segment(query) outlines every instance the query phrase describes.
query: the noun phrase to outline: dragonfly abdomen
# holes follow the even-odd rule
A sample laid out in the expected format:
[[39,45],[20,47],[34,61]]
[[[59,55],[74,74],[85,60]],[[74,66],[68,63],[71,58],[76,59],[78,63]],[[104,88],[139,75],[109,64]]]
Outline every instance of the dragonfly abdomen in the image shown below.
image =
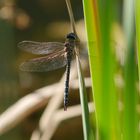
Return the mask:
[[69,82],[70,70],[70,66],[71,62],[69,62],[66,67],[66,76],[65,87],[64,100],[64,110],[66,110],[67,109],[68,101],[69,87]]
[[66,72],[66,77],[65,86],[64,99],[64,110],[67,110],[68,102],[69,86],[69,83],[70,71],[72,56],[73,55],[73,51],[70,47],[69,50],[67,53],[67,59]]

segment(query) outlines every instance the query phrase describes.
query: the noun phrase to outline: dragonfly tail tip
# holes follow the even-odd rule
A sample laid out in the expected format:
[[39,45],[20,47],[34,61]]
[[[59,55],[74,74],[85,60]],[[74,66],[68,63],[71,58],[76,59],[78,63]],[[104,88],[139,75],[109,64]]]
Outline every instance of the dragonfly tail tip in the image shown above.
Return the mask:
[[65,105],[64,107],[64,111],[67,111],[67,107]]

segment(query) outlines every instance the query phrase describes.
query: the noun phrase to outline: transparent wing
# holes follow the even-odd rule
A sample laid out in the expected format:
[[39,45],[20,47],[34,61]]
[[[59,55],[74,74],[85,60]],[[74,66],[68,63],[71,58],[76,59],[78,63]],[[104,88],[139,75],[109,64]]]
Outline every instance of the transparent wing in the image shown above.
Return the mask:
[[65,48],[63,47],[65,47],[63,43],[55,42],[41,42],[27,41],[23,41],[19,43],[18,46],[19,48],[27,52],[29,52],[35,54],[48,54],[56,51],[60,51],[61,50]]
[[66,58],[63,52],[63,55],[62,53],[58,53],[60,54],[57,54],[54,56],[51,55],[44,57],[37,58],[29,60],[25,62],[20,65],[20,69],[23,71],[34,72],[44,72],[54,70],[65,66],[66,64]]

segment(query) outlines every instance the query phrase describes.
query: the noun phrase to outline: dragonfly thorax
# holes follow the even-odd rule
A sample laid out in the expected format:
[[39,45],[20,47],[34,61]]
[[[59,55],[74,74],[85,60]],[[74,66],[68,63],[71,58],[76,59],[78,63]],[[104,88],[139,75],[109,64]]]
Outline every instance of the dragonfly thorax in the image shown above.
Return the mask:
[[74,49],[76,40],[76,34],[72,33],[69,33],[66,38],[65,44],[66,50],[66,51],[71,50],[72,51]]

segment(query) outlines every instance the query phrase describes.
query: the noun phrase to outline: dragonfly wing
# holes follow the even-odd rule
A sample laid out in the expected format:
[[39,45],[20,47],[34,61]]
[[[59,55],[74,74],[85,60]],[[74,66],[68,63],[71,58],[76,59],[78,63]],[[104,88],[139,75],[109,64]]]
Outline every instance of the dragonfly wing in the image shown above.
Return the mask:
[[60,51],[61,50],[65,48],[63,47],[65,47],[63,43],[57,42],[42,42],[28,41],[23,41],[19,43],[18,46],[19,48],[27,52],[29,52],[35,54],[49,54],[56,51]]
[[23,71],[34,72],[44,72],[54,70],[65,66],[67,62],[66,63],[66,59],[64,53],[62,54],[58,54],[55,56],[51,57],[49,56],[37,58],[29,60],[25,62],[20,65],[20,69]]

